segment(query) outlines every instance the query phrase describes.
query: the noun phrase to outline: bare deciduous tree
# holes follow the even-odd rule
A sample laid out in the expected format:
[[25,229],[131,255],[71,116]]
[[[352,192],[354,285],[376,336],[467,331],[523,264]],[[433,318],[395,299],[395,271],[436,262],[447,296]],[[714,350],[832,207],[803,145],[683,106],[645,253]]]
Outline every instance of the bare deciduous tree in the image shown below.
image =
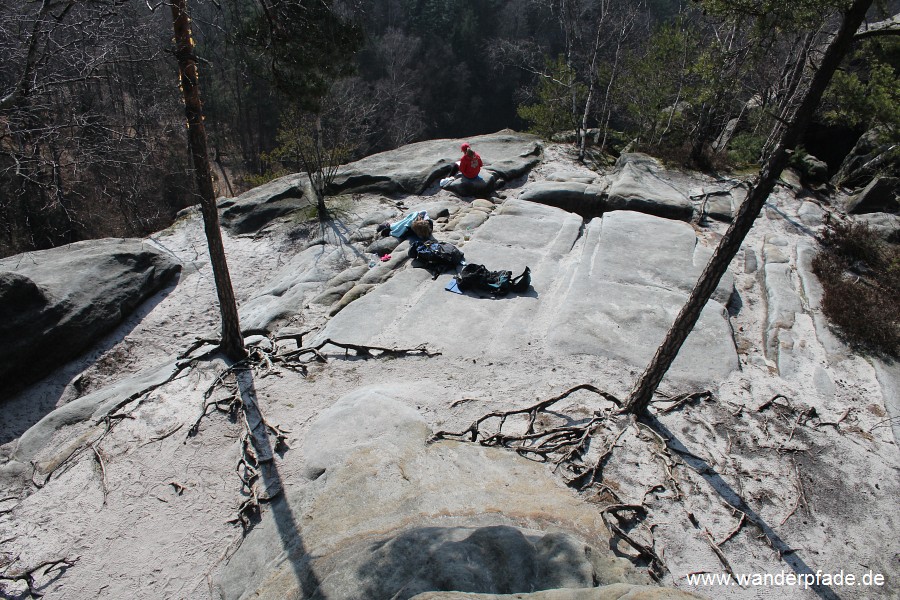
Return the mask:
[[188,182],[181,155],[171,153],[171,144],[178,131],[173,90],[168,86],[159,38],[162,22],[149,17],[144,6],[115,0],[43,0],[38,2],[4,3],[0,8],[0,50],[4,57],[0,74],[0,255],[53,246],[85,238],[115,235],[142,235],[155,230],[185,205],[183,189]]
[[297,166],[307,173],[312,193],[315,197],[319,219],[324,221],[330,217],[325,201],[340,166],[356,157],[364,148],[377,112],[376,102],[368,98],[364,84],[359,79],[351,78],[334,82],[323,100],[321,110],[314,112],[295,106],[287,110],[283,117],[283,123],[278,135],[279,147],[269,156],[289,167]]

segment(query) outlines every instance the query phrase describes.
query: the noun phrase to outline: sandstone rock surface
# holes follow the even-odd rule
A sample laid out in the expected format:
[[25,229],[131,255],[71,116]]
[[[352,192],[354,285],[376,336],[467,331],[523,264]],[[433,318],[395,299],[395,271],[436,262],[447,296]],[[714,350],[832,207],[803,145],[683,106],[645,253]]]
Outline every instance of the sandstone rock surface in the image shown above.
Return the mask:
[[317,478],[303,490],[280,502],[248,536],[224,569],[217,585],[224,598],[409,598],[419,593],[436,590],[500,593],[528,592],[539,589],[591,587],[611,583],[649,583],[647,576],[607,550],[609,536],[597,511],[555,480],[545,466],[502,450],[449,441],[428,443],[431,431],[417,411],[400,398],[411,394],[383,387],[367,387],[349,394],[319,416],[306,437],[307,475]]
[[[441,139],[410,144],[394,150],[370,156],[345,166],[339,170],[330,193],[353,193],[366,192],[419,194],[439,179],[449,173],[451,165],[460,158],[459,140]],[[484,162],[484,169],[508,181],[524,175],[540,161],[542,153],[542,145],[536,136],[505,130],[494,134],[471,137],[468,141]]]
[[221,212],[221,222],[224,227],[236,234],[256,233],[277,218],[302,210],[307,210],[316,205],[309,190],[309,183],[305,173],[298,173],[282,177],[248,191],[234,198],[220,199],[217,204]]
[[178,262],[145,241],[131,239],[105,239],[75,243],[48,250],[27,253],[0,260],[0,312],[4,315],[0,329],[0,399],[14,388],[38,378],[76,356],[121,322],[140,303],[168,283],[182,269]]
[[459,592],[428,592],[415,596],[412,600],[688,600],[700,598],[699,596],[676,590],[665,588],[625,584],[613,584],[596,588],[582,589],[557,589],[524,594],[507,595],[489,594],[474,594]]
[[612,180],[608,193],[608,210],[633,210],[671,219],[690,220],[693,213],[693,207],[689,199],[678,189],[659,175],[661,168],[657,162],[649,156],[635,153],[621,155],[616,164],[616,172],[611,175]]
[[[582,234],[582,219],[556,208],[510,199],[480,227],[464,247],[467,262],[485,264],[490,270],[507,269],[518,275],[527,265],[532,271],[532,291],[496,300],[450,294],[443,289],[451,275],[443,275],[434,282],[424,270],[402,270],[389,281],[348,306],[331,320],[317,339],[338,339],[355,343],[407,347],[426,343],[454,356],[509,358],[524,344],[537,344],[551,354],[604,356],[636,366],[645,364],[673,321],[711,252],[698,244],[693,228],[684,223],[628,211],[611,212],[589,223]],[[674,365],[674,374],[699,380],[724,376],[739,367],[725,309],[733,290],[733,279],[727,274]]]
[[880,213],[895,213],[900,211],[900,178],[882,177],[876,177],[858,194],[849,199],[845,208],[848,213],[853,214]]

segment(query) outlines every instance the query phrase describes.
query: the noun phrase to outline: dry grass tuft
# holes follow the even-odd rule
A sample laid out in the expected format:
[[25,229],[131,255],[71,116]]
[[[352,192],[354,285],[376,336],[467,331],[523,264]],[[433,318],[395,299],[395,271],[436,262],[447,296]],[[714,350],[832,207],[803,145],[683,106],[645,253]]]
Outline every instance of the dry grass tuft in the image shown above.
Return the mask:
[[900,295],[900,246],[884,242],[864,224],[829,222],[821,238],[822,248],[813,261],[813,268],[824,288],[823,311],[850,344],[875,352],[900,357],[900,311],[897,306]]

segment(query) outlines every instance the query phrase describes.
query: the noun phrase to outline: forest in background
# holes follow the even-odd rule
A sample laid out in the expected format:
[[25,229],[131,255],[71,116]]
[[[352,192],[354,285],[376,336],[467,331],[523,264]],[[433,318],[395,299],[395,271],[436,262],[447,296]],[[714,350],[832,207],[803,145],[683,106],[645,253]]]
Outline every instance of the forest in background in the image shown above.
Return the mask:
[[[508,127],[572,141],[583,160],[602,162],[628,146],[683,164],[706,169],[753,165],[766,154],[820,54],[843,0],[696,0],[197,0],[190,2],[212,164],[220,195],[233,195],[282,173],[318,169],[423,139],[472,136]],[[170,7],[158,0],[31,0],[0,6],[0,250],[1,256],[97,237],[145,235],[169,224],[178,210],[196,203],[172,42]],[[896,169],[900,48],[896,35],[872,35],[860,40],[833,83],[805,145],[834,171],[861,134],[872,129],[895,147],[884,167]],[[873,22],[897,13],[899,2],[881,2],[870,18]]]

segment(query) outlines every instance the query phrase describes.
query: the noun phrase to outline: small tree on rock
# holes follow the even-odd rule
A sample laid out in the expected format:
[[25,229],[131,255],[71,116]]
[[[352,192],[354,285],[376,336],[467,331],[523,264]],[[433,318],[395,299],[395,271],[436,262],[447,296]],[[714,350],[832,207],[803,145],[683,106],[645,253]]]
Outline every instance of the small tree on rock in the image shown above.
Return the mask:
[[278,162],[287,167],[301,169],[307,173],[311,191],[315,198],[318,216],[321,221],[329,219],[329,212],[325,200],[330,191],[340,166],[353,159],[366,147],[369,134],[376,115],[376,104],[368,96],[364,85],[359,79],[343,79],[332,85],[317,111],[306,110],[295,104],[284,113],[278,135],[278,147],[266,157],[271,162]]

